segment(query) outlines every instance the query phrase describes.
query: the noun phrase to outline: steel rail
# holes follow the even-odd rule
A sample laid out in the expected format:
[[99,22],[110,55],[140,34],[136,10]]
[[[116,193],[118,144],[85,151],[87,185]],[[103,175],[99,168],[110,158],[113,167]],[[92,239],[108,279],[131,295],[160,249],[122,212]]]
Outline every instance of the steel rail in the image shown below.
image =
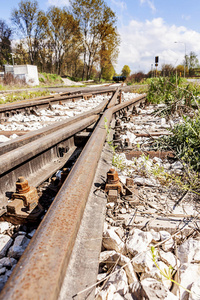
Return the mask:
[[[66,95],[47,98],[41,99],[40,100],[34,99],[27,100],[16,103],[12,103],[6,104],[0,106],[0,116],[4,116],[7,113],[17,111],[19,112],[25,110],[29,110],[32,108],[36,108],[40,109],[46,107],[50,104],[57,104],[61,101],[62,102],[70,101],[72,99],[77,100],[81,99],[86,95],[89,93],[87,92],[83,93],[74,95]],[[101,94],[114,93],[116,89],[116,88],[109,88],[98,91],[91,91],[90,94],[94,95]]]
[[[92,115],[96,115],[101,113],[105,109],[108,104],[109,100],[105,100],[95,108],[87,112],[78,115],[74,117],[69,118],[64,121],[57,122],[44,128],[42,128],[38,130],[29,132],[24,135],[10,141],[6,142],[1,145],[0,146],[0,155],[10,151],[35,140],[39,138],[66,126],[67,126]],[[115,92],[114,97],[116,93],[117,92]]]
[[[118,112],[127,105],[131,106],[130,100],[128,103],[124,103],[110,108],[105,111],[81,155],[75,164],[70,174],[55,199],[46,215],[13,272],[2,292],[0,296],[1,300],[10,299],[14,300],[45,299],[53,300],[58,298],[59,293],[68,264],[84,210],[93,180],[96,169],[107,134],[105,127],[105,117],[109,125],[114,113]],[[132,100],[132,105],[140,102],[139,98]],[[142,96],[140,101],[144,101],[144,96]]]

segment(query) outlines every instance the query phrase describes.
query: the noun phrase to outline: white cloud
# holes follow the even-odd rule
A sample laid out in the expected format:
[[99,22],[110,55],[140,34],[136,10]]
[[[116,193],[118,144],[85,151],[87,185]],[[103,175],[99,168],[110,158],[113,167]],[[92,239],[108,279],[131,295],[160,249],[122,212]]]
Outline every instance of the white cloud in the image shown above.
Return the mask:
[[140,0],[140,3],[143,4],[147,3],[150,8],[151,8],[152,12],[156,12],[156,6],[155,8],[154,4],[152,0]]
[[127,7],[126,3],[123,1],[111,0],[112,4],[116,5],[118,7],[122,10],[125,10]]
[[57,6],[69,6],[70,4],[69,0],[48,0],[48,4],[50,5]]
[[[163,63],[175,65],[182,64],[185,52],[185,44],[187,53],[193,50],[196,54],[200,53],[200,33],[190,30],[185,27],[166,24],[162,18],[154,18],[152,21],[148,20],[141,22],[132,19],[129,24],[120,28],[119,31],[121,38],[120,52],[118,60],[117,70],[118,74],[126,63],[131,69],[133,73],[140,70],[147,72],[151,69],[151,64],[154,64],[156,55],[160,57],[159,66],[160,68]],[[176,41],[182,43],[173,43]]]

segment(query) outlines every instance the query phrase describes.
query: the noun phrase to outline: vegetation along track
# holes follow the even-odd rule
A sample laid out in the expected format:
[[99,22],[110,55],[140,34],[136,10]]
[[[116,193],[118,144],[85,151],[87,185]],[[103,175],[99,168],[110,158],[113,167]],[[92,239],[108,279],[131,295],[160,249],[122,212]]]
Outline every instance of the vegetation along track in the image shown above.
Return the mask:
[[[72,250],[93,179],[97,165],[106,136],[105,121],[105,117],[110,122],[112,118],[113,114],[119,114],[123,111],[145,101],[145,96],[114,106],[119,96],[118,89],[109,103],[105,101],[90,113],[86,113],[77,117],[72,121],[66,121],[64,125],[56,124],[56,128],[51,127],[42,129],[36,137],[34,132],[19,138],[25,144],[19,148],[20,143],[13,141],[10,142],[10,150],[8,142],[1,146],[5,147],[2,154],[6,148],[7,153],[1,155],[2,160],[1,169],[1,183],[2,205],[6,206],[6,197],[2,197],[6,192],[15,190],[14,185],[18,177],[22,175],[26,178],[18,180],[18,196],[25,186],[27,189],[27,178],[30,186],[37,186],[47,178],[51,176],[56,170],[65,165],[70,156],[73,156],[76,146],[74,143],[74,134],[96,123],[94,132],[90,138],[60,191],[55,199],[26,251],[20,261],[25,267],[23,260],[28,261],[27,270],[23,269],[23,274],[20,275],[21,265],[16,268],[10,279],[11,285],[7,282],[7,288],[5,287],[6,298],[13,298],[30,299],[35,298],[46,299],[48,290],[50,299],[56,299],[58,296],[64,273],[69,261],[70,255]],[[21,210],[20,218],[24,220],[24,215],[29,214],[29,222],[33,221],[35,217],[40,211],[41,207],[30,201],[27,209],[21,209],[21,203],[16,195],[14,202],[8,203],[8,218],[13,221],[13,212],[19,212],[19,206]],[[24,280],[24,276],[33,283],[30,287],[30,291],[19,286],[26,284]],[[54,270],[52,280],[46,280],[45,277],[53,267]],[[13,280],[18,283],[16,289],[12,289]],[[46,245],[49,244],[48,249],[42,249]],[[56,266],[50,265],[56,260]],[[45,235],[49,242],[45,243]],[[39,263],[39,265],[35,264],[35,258]],[[40,255],[38,261],[35,255]],[[44,291],[38,288],[38,283]],[[46,250],[50,253],[44,255]],[[16,222],[20,221],[15,217]],[[45,286],[48,282],[49,287]],[[89,132],[93,129],[90,127]],[[0,295],[3,297],[4,292]],[[28,272],[26,276],[24,272]],[[35,277],[35,281],[31,280]],[[33,264],[31,267],[31,260]]]

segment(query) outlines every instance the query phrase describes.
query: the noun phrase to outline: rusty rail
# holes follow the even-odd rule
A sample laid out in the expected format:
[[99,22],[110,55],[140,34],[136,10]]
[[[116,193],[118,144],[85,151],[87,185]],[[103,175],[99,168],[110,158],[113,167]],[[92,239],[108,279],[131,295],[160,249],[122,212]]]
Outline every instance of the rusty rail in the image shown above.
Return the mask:
[[68,178],[63,185],[60,191],[39,227],[26,250],[12,274],[1,294],[0,299],[18,299],[22,300],[35,299],[57,299],[59,294],[60,288],[62,284],[64,275],[68,265],[70,257],[87,200],[93,180],[96,169],[106,137],[106,131],[104,125],[106,118],[109,125],[113,115],[123,109],[128,105],[130,107],[136,105],[141,101],[145,101],[145,96],[129,102],[114,106],[106,110],[100,120],[93,134],[89,140],[81,155],[74,166]]
[[72,124],[83,119],[93,115],[97,115],[104,111],[108,103],[108,100],[105,100],[95,108],[90,111],[81,114],[75,117],[73,117],[69,118],[64,121],[54,123],[54,124],[38,130],[34,131],[32,131],[22,136],[18,137],[17,138],[4,143],[0,146],[0,155],[1,155],[7,152],[22,146],[39,138],[64,127]]
[[[22,101],[15,103],[9,103],[4,105],[0,105],[0,116],[6,116],[10,114],[14,114],[15,110],[18,113],[25,110],[28,112],[33,108],[36,109],[41,109],[45,108],[49,106],[49,104],[59,104],[60,100],[62,102],[66,102],[71,100],[74,99],[75,101],[83,98],[85,96],[84,95],[88,94],[88,91],[80,94],[65,95],[67,94],[65,93],[61,94],[58,96],[39,98]],[[95,91],[90,91],[90,94],[94,95],[101,94],[114,93],[116,90],[116,88],[109,88]]]

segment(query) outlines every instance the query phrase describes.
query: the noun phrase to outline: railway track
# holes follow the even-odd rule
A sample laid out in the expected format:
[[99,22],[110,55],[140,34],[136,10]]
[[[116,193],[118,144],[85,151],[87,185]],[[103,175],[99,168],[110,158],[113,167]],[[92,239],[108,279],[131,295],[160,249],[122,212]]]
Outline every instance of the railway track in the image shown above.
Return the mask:
[[[158,136],[169,134],[166,130],[167,125],[163,119],[153,119],[151,115],[153,107],[146,111],[138,107],[143,107],[146,100],[145,95],[121,103],[121,98],[119,89],[113,93],[111,100],[105,100],[97,107],[91,111],[67,120],[27,134],[5,144],[0,147],[2,177],[0,182],[1,194],[5,194],[7,190],[13,191],[18,177],[23,175],[27,179],[30,185],[35,187],[39,186],[59,170],[61,170],[61,181],[54,177],[52,183],[55,197],[29,244],[12,273],[0,295],[0,299],[94,299],[95,295],[96,277],[99,270],[98,280],[106,279],[105,283],[96,290],[97,299],[103,299],[109,295],[108,287],[119,280],[123,281],[122,274],[115,278],[105,277],[103,272],[114,265],[114,268],[119,264],[127,272],[128,282],[133,292],[141,296],[145,289],[144,281],[141,281],[143,291],[134,289],[133,282],[138,283],[138,276],[130,267],[131,251],[126,258],[121,245],[126,245],[127,249],[132,240],[134,251],[138,251],[137,246],[141,241],[133,239],[134,230],[145,239],[144,234],[151,235],[148,231],[148,226],[163,234],[162,242],[157,242],[166,251],[165,242],[178,234],[184,233],[186,237],[196,232],[199,222],[199,218],[183,211],[182,213],[175,211],[178,204],[176,192],[167,204],[166,192],[154,180],[141,177],[146,168],[170,158],[172,163],[166,163],[167,167],[180,172],[182,167],[175,160],[172,152],[157,152],[149,150],[149,143]],[[125,171],[119,172],[120,182],[114,170],[110,170],[113,152],[119,169],[122,162],[126,165]],[[142,172],[133,179],[129,178],[131,161],[134,157],[134,172]],[[18,218],[12,214],[12,201],[9,218],[18,222],[24,218],[22,214]],[[100,265],[98,266],[100,252],[102,245],[102,229],[104,225],[103,244],[103,251],[100,255]],[[113,289],[113,297],[121,297],[118,293],[119,286]],[[170,294],[160,286],[164,294],[175,298],[174,294]],[[108,136],[114,133],[113,144],[109,142]],[[6,198],[2,197],[2,205],[6,206]],[[102,191],[102,182],[106,183],[104,187],[107,194]],[[137,265],[136,272],[144,273]],[[179,202],[183,200],[187,195],[181,195]],[[127,287],[123,287],[124,293],[128,293]],[[119,274],[119,269],[114,270],[114,274]],[[138,149],[137,143],[145,147]],[[1,212],[4,219],[5,207]],[[160,240],[154,232],[154,239]],[[159,192],[162,197],[157,201]],[[148,193],[152,199],[148,202]],[[29,222],[36,221],[30,217]],[[169,209],[166,214],[166,204]],[[141,264],[146,262],[143,258]],[[189,209],[187,204],[184,209]],[[113,193],[113,183],[115,187]]]
[[[119,98],[119,90],[116,90],[110,102],[105,101],[95,109],[90,112],[78,116],[73,120],[69,120],[64,123],[57,124],[43,129],[38,132],[32,132],[16,139],[1,146],[1,156],[2,160],[1,169],[1,208],[2,206],[1,214],[5,213],[6,200],[5,193],[15,189],[15,183],[18,177],[23,175],[28,181],[30,186],[37,186],[50,177],[59,169],[64,166],[69,158],[73,157],[73,154],[77,152],[75,137],[78,133],[88,129],[89,135],[94,130],[82,152],[56,197],[23,256],[19,259],[24,266],[23,260],[28,261],[32,276],[37,273],[37,279],[33,284],[30,291],[25,292],[24,288],[18,285],[26,285],[24,280],[19,284],[18,279],[17,288],[17,295],[11,295],[10,284],[8,283],[1,295],[2,299],[5,292],[6,298],[37,299],[46,299],[48,289],[51,300],[58,297],[65,270],[67,267],[87,200],[104,143],[106,138],[105,117],[110,123],[114,115],[120,115],[126,110],[131,110],[136,106],[145,101],[145,95],[130,101],[115,105]],[[43,275],[49,272],[47,269],[52,267],[45,259],[52,261],[57,260],[57,266],[53,273],[55,276],[52,280],[55,284],[48,283],[49,287],[42,285],[48,282]],[[19,280],[21,266],[17,265],[9,281],[16,280],[16,273]],[[45,235],[48,240],[48,248],[50,252],[44,255],[41,246],[45,244]],[[35,254],[39,255],[40,266],[36,266],[35,259],[30,259],[29,255],[35,257]],[[42,295],[40,290],[38,296],[36,286],[40,283],[43,288],[44,294]],[[29,275],[26,276],[24,267],[22,276],[33,282]],[[17,211],[18,203],[15,208],[10,207],[11,219],[15,217],[12,216],[13,209]],[[53,228],[57,228],[56,232],[61,234],[60,238],[50,227],[53,223]],[[84,139],[88,137],[88,133],[84,132]],[[31,264],[31,260],[35,266],[35,272]],[[19,216],[23,219],[23,213]],[[38,272],[39,267],[42,273]],[[36,293],[34,297],[33,289]],[[42,257],[45,258],[42,262]]]

